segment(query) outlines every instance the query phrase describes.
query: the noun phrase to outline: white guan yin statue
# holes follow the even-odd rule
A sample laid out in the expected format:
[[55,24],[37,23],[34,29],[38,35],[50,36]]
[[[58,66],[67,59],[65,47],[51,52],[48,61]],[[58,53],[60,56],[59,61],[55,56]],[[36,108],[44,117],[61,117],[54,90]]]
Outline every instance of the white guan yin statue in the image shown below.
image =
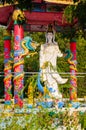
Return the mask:
[[66,83],[68,79],[64,78],[61,77],[57,71],[57,57],[62,57],[63,55],[60,50],[57,42],[54,41],[55,37],[55,31],[51,29],[53,28],[51,27],[52,26],[48,27],[48,29],[45,36],[46,36],[46,43],[41,45],[40,52],[40,65],[41,73],[41,77],[49,91],[52,98],[54,98],[58,100],[58,99],[62,99],[62,95],[60,91],[59,92],[58,84],[64,84]]

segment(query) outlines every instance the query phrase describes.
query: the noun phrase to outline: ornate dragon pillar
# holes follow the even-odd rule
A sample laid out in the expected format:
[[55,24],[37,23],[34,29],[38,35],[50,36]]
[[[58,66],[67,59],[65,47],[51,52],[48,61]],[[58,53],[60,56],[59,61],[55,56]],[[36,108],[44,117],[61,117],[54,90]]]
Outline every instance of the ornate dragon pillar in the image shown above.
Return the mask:
[[11,75],[11,70],[12,66],[11,68],[10,58],[11,44],[11,32],[9,30],[5,30],[4,35],[3,33],[4,37],[4,83],[5,89],[4,93],[5,99],[5,104],[6,108],[10,107],[11,103],[12,94],[11,93],[12,84],[11,83],[12,73]]
[[23,106],[23,95],[24,79],[24,73],[23,69],[24,59],[20,57],[21,53],[22,53],[22,49],[20,43],[24,36],[24,30],[22,24],[22,12],[19,10],[15,10],[13,15],[14,23],[14,68],[13,66],[14,70],[14,103],[16,108],[22,108]]
[[71,84],[70,89],[70,101],[75,102],[76,102],[77,98],[77,79],[76,75],[77,69],[77,64],[76,51],[76,40],[71,40],[70,43],[70,48],[72,55],[72,57],[70,67],[70,86]]

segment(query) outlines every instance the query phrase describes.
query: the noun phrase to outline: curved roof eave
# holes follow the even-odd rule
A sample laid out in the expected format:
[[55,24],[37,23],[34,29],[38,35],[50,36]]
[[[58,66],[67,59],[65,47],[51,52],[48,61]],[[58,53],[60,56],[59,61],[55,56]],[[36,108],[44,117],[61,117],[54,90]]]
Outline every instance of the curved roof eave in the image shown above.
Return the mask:
[[43,0],[46,2],[50,3],[61,4],[70,5],[74,5],[75,3],[74,4],[73,0]]

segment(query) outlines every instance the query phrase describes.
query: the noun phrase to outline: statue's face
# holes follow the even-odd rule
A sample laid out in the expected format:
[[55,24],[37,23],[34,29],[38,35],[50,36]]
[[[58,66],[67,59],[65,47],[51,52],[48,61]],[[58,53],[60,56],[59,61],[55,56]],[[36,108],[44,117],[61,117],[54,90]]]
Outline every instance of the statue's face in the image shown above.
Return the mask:
[[52,32],[48,32],[47,35],[48,42],[49,41],[53,42],[52,41],[53,37],[53,33]]

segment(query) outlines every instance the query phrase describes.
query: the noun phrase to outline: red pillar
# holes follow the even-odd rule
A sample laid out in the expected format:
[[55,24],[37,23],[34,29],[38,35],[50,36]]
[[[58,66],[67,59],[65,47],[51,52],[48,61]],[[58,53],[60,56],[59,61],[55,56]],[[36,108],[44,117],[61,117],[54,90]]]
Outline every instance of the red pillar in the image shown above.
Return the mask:
[[23,27],[22,25],[18,25],[16,20],[14,23],[14,99],[15,107],[20,108],[24,107],[23,106],[23,95],[22,91],[23,93],[24,82],[23,78],[24,78],[23,66],[24,62],[23,58],[20,58],[21,52],[22,54],[22,49],[20,44],[21,38],[22,40],[24,36],[24,32]]
[[11,72],[10,57],[11,45],[11,34],[9,30],[6,30],[4,33],[4,82],[5,90],[4,94],[5,98],[5,105],[7,106],[11,105],[11,97],[12,99],[11,90],[12,87],[11,80],[12,77]]
[[76,41],[75,40],[71,40],[70,43],[70,48],[72,55],[72,57],[70,67],[70,101],[75,102],[77,101],[77,77],[76,76],[77,68],[76,64],[77,65],[76,51]]

